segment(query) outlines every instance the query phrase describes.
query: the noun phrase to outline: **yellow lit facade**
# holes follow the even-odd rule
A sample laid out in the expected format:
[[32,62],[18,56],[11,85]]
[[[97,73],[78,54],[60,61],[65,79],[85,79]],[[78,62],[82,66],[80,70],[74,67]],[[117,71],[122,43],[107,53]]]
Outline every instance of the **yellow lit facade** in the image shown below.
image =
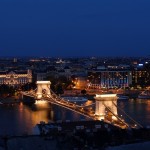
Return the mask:
[[12,86],[23,85],[21,84],[31,83],[32,81],[32,71],[30,70],[26,70],[28,71],[6,71],[0,72],[0,85],[4,84]]

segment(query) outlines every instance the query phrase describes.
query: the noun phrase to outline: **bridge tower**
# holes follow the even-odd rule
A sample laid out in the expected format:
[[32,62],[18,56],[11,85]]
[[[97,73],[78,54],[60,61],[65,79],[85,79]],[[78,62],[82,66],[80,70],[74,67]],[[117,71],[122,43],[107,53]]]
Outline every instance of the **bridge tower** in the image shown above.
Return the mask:
[[116,108],[117,102],[117,98],[116,94],[101,94],[103,95],[96,94],[95,101],[96,99],[95,114],[95,115],[99,117],[100,120],[105,119],[106,111],[106,109],[110,109],[109,110],[112,114],[112,118],[110,119],[114,120],[118,120],[117,119],[115,116],[119,115],[117,113],[117,106]]
[[50,88],[51,82],[49,81],[38,81],[36,82],[37,86],[37,92],[36,90],[37,99],[41,99],[43,94],[44,94],[48,95],[46,96],[51,95]]

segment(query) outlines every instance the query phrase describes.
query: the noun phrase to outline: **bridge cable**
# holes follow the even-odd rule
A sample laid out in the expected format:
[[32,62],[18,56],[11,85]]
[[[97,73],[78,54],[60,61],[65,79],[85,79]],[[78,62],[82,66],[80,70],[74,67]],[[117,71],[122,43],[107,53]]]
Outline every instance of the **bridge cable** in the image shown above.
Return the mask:
[[122,109],[113,102],[112,102],[115,106],[116,107],[120,109],[118,110],[120,110],[131,120],[135,123],[142,128],[144,127],[136,121],[131,117]]
[[102,103],[112,114],[124,124],[128,127],[130,126],[119,117],[111,111],[112,110],[103,103],[105,102]]

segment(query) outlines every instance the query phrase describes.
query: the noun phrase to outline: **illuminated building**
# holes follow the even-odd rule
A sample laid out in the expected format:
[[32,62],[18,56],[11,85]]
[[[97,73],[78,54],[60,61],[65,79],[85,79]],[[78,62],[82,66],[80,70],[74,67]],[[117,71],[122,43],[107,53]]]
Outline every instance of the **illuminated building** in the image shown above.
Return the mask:
[[137,65],[132,72],[132,86],[135,87],[139,88],[142,87],[146,87],[150,85],[150,62],[146,61],[145,63],[141,63],[137,64]]
[[88,87],[91,88],[116,88],[114,87],[123,88],[128,87],[132,82],[132,75],[131,71],[125,70],[96,70],[98,71],[94,71],[88,72]]
[[132,71],[132,85],[135,86],[140,86],[141,87],[150,85],[150,72],[149,72],[145,70],[134,70],[136,71]]
[[16,71],[1,71],[0,74],[0,85],[4,84],[12,86],[15,86],[24,84],[32,82],[32,72],[31,70],[23,71],[18,71],[14,70]]

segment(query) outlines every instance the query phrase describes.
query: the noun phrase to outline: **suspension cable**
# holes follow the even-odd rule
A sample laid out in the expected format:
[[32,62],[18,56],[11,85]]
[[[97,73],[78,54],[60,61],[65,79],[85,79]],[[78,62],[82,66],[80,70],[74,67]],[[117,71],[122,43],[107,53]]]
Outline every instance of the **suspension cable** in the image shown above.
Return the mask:
[[128,127],[130,126],[120,118],[115,114],[111,111],[112,110],[103,103],[105,102],[102,103],[112,114],[124,124]]
[[113,103],[115,106],[116,107],[120,109],[118,110],[120,110],[131,120],[135,123],[142,128],[144,127],[136,121],[131,117],[122,109],[113,102]]

